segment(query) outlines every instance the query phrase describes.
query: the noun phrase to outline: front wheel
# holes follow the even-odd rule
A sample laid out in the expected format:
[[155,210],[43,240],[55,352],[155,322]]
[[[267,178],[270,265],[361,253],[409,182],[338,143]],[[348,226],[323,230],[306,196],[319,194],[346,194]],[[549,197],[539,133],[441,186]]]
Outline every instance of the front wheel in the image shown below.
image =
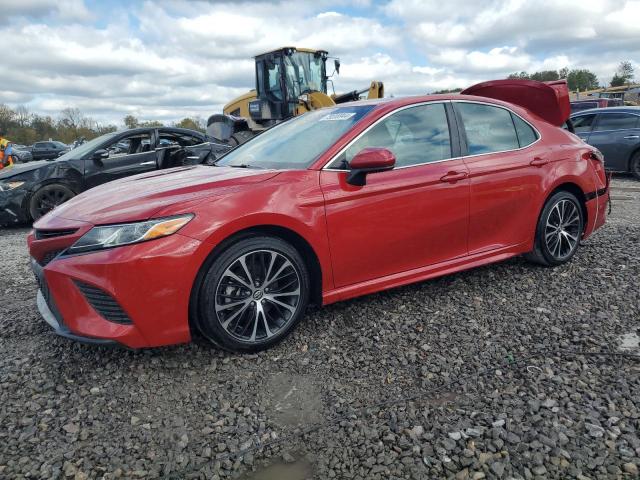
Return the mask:
[[32,196],[29,203],[29,212],[30,216],[33,221],[37,220],[48,212],[75,196],[75,192],[65,185],[61,184],[50,184],[42,187],[35,192]]
[[546,202],[538,221],[533,251],[526,255],[527,260],[548,266],[555,266],[568,262],[577,251],[584,228],[584,218],[582,208],[577,198],[572,193],[565,191],[560,191],[551,196]]
[[295,248],[279,238],[261,236],[242,239],[225,250],[209,267],[202,281],[198,297],[198,316],[196,323],[202,334],[219,347],[232,351],[255,352],[271,347],[289,334],[304,314],[308,302],[310,279],[305,263]]

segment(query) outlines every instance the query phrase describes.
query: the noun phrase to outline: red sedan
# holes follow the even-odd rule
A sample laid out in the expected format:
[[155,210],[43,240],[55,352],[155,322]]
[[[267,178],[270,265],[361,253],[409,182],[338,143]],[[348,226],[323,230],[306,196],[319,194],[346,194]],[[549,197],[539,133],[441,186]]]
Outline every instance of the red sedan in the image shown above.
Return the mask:
[[552,267],[570,261],[582,240],[605,222],[608,193],[601,153],[560,127],[570,115],[566,85],[521,81],[498,81],[477,85],[458,95],[437,95],[352,103],[311,112],[273,127],[224,156],[215,166],[189,166],[135,176],[97,187],[72,199],[36,222],[28,240],[34,270],[39,281],[38,304],[42,316],[61,335],[93,343],[115,342],[136,348],[188,342],[195,330],[224,349],[252,352],[272,346],[290,333],[310,303],[322,305],[526,254],[527,259]]

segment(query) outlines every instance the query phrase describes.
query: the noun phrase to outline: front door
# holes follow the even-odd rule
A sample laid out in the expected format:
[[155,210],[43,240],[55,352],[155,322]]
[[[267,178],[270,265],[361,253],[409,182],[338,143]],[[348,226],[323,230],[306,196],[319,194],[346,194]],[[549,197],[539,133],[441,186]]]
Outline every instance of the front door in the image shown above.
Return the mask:
[[[466,177],[467,170],[462,160],[458,158],[457,131],[453,129],[455,142],[451,141],[446,102],[419,105],[401,109],[381,120],[350,145],[321,174],[321,186],[325,199],[327,224],[336,287],[342,287],[434,264],[466,255],[469,206],[469,183]],[[365,186],[353,186],[346,182],[348,164],[355,154],[367,147],[383,147],[392,151],[396,157],[395,170],[367,175]]]
[[92,159],[92,153],[88,154],[85,160],[85,184],[87,189],[119,178],[155,170],[157,169],[157,153],[155,149],[156,140],[154,135],[148,132],[143,132],[124,137],[120,137],[111,144],[103,148],[108,151],[109,157],[102,159]]

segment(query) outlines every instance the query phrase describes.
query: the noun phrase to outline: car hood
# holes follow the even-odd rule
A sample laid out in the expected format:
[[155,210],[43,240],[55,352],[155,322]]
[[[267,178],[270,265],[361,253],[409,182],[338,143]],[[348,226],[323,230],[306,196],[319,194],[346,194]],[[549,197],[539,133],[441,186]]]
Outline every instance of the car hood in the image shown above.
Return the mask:
[[[183,209],[200,202],[207,197],[223,195],[239,189],[245,189],[276,176],[280,172],[273,170],[264,170],[196,165],[198,166],[181,167],[142,174],[115,181],[89,190],[58,207],[48,215],[43,218],[44,222],[50,216],[96,224],[106,224],[144,220],[152,217],[163,208],[176,205]],[[38,221],[38,228],[43,228]]]
[[23,164],[13,164],[12,166],[6,167],[0,170],[0,181],[3,180],[8,179],[16,175],[17,175],[35,170],[45,165],[51,164],[47,161],[36,161]]

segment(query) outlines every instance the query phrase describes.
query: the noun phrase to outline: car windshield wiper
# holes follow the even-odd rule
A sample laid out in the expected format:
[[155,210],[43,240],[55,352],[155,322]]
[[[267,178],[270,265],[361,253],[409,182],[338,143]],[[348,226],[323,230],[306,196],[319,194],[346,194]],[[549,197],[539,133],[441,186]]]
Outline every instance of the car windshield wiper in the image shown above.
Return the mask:
[[225,166],[237,168],[243,168],[254,169],[252,168],[259,169],[265,169],[265,167],[258,166],[254,165],[246,164],[234,164],[236,165],[230,164],[232,165],[225,165]]

